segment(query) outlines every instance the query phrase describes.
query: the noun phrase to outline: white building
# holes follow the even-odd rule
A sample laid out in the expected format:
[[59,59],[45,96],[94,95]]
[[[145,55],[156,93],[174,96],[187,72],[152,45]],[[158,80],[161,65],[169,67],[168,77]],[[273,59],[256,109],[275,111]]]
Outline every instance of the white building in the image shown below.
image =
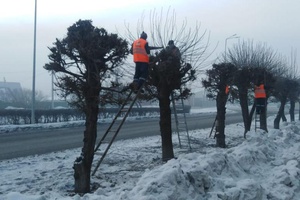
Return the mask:
[[189,104],[193,107],[199,107],[203,108],[210,107],[215,107],[216,105],[216,101],[214,100],[208,99],[206,96],[206,94],[204,90],[202,91],[200,91],[193,94],[195,95],[192,95],[189,99]]

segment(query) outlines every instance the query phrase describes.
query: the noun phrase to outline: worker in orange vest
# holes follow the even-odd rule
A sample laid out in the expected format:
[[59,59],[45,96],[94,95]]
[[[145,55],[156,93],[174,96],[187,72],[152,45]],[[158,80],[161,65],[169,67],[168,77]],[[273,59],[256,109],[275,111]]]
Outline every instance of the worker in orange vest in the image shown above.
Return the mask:
[[265,107],[266,103],[266,93],[265,88],[263,83],[261,83],[256,85],[255,84],[255,89],[254,94],[255,92],[256,109],[256,113],[259,114],[262,112],[264,112]]
[[226,95],[230,94],[229,93],[229,87],[230,86],[226,85],[225,92]]
[[143,31],[141,34],[140,38],[134,41],[132,45],[131,52],[133,55],[133,60],[136,64],[135,69],[134,79],[133,83],[130,84],[130,88],[131,88],[135,91],[137,91],[144,83],[148,76],[149,56],[148,54],[150,54],[150,50],[159,49],[164,48],[162,47],[151,47],[148,45],[147,38],[147,34]]

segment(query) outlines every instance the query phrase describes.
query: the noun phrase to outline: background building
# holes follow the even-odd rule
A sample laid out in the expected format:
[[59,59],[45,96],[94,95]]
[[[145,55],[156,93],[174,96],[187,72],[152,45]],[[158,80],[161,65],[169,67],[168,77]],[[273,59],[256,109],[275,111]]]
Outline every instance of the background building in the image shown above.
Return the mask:
[[0,82],[0,101],[7,102],[14,102],[21,98],[23,96],[21,84],[18,82],[8,82],[4,81],[6,82]]

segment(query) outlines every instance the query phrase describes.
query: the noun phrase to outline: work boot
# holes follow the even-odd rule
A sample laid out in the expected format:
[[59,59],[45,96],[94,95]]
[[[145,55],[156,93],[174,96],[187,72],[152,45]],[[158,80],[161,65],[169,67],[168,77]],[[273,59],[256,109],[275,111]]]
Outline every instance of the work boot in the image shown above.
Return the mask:
[[131,88],[128,86],[124,86],[126,87],[122,87],[124,88],[120,90],[121,93],[126,91]]
[[130,89],[134,90],[132,91],[138,90],[138,83],[136,82],[131,82],[133,83],[129,84]]
[[137,94],[139,90],[140,90],[139,94],[144,94],[145,91],[143,89],[139,89],[132,91],[136,94]]
[[140,87],[144,86],[137,83],[136,86],[137,84],[137,86],[134,91],[135,94],[137,94],[139,90],[140,92],[138,93],[142,94],[144,93],[144,90]]

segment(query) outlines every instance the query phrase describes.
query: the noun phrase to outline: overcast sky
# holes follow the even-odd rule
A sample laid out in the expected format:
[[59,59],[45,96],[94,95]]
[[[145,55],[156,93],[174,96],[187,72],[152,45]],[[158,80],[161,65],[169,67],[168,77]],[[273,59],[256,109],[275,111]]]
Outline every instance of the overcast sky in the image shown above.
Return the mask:
[[[134,25],[136,25],[143,12],[147,14],[154,9],[163,9],[167,10],[170,6],[176,13],[177,21],[180,22],[186,18],[191,24],[197,21],[201,23],[201,29],[210,31],[210,42],[212,46],[219,44],[212,59],[225,50],[225,39],[236,33],[240,40],[253,40],[255,44],[260,42],[265,43],[273,49],[286,56],[290,56],[292,49],[297,49],[300,45],[300,16],[299,12],[300,4],[300,0],[125,0],[110,0],[106,1],[98,0],[37,0],[37,42],[36,65],[36,90],[41,90],[46,95],[51,96],[51,77],[43,67],[45,63],[49,62],[48,57],[49,52],[47,48],[52,45],[56,38],[62,39],[66,34],[67,28],[80,19],[91,19],[94,26],[105,28],[109,32],[115,32],[124,29],[124,22]],[[34,0],[3,0],[0,9],[0,24],[1,28],[0,37],[0,47],[1,51],[0,58],[0,81],[6,80],[8,82],[20,82],[23,88],[32,89],[33,64]],[[230,48],[233,44],[238,42],[238,39],[227,40],[227,47]],[[297,61],[299,62],[299,51]]]

